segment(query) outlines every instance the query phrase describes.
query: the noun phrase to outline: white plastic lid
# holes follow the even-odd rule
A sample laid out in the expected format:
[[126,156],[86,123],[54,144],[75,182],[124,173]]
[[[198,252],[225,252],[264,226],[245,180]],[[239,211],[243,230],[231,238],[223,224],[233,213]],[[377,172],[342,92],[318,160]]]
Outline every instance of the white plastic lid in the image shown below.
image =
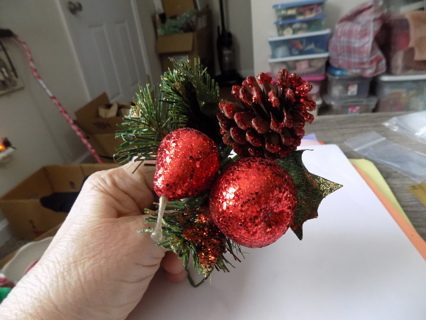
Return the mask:
[[277,41],[292,39],[304,38],[322,35],[330,34],[331,30],[329,29],[319,31],[306,33],[302,33],[288,36],[270,37],[268,39],[270,42]]
[[420,80],[426,80],[426,72],[425,74],[421,74],[403,75],[389,75],[387,74],[379,76],[379,79],[382,81],[401,81]]
[[292,56],[281,58],[273,58],[268,60],[269,62],[270,63],[279,62],[292,61],[299,60],[316,59],[323,58],[327,58],[329,57],[329,53],[320,53],[322,54],[318,54],[300,55]]
[[324,94],[322,97],[324,101],[327,104],[336,105],[349,104],[376,104],[378,100],[378,97],[371,95],[368,96],[364,98],[354,97],[345,97],[335,98],[331,96],[328,94]]

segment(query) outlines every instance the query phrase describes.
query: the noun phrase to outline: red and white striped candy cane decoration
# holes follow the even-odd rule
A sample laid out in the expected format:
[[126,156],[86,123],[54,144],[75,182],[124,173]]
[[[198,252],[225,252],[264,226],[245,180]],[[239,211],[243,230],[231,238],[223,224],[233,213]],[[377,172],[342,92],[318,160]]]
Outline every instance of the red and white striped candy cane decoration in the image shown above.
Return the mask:
[[40,76],[36,67],[30,51],[26,43],[19,38],[15,33],[13,38],[23,47],[25,54],[30,66],[30,68],[34,77],[47,94],[63,116],[86,147],[94,158],[96,159],[98,163],[102,163],[102,160],[80,129],[75,123],[71,117],[62,105],[58,100],[51,92],[46,85]]

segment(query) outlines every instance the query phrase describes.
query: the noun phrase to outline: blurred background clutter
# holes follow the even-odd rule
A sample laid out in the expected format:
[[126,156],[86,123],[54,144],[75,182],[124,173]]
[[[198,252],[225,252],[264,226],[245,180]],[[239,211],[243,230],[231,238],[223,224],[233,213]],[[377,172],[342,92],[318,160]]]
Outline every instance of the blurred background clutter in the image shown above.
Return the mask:
[[313,92],[314,98],[317,102],[319,114],[355,114],[369,112],[392,111],[420,111],[425,109],[426,81],[425,47],[426,39],[426,14],[423,1],[374,1],[361,3],[353,7],[331,23],[326,23],[331,16],[326,14],[335,11],[327,8],[338,5],[330,1],[313,0],[278,4],[271,6],[276,14],[277,35],[267,38],[271,48],[269,63],[273,74],[280,68],[285,67],[300,74],[306,79],[312,81],[312,76],[321,81],[312,83],[314,87]]

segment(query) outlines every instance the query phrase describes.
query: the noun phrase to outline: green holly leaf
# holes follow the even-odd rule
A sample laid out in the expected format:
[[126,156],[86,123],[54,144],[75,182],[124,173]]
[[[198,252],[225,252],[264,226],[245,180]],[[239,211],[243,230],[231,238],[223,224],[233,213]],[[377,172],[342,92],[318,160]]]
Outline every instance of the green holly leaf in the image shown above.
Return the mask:
[[290,174],[298,190],[298,203],[293,221],[290,227],[301,241],[303,237],[303,232],[302,227],[304,222],[310,219],[317,218],[318,214],[318,208],[322,200],[328,195],[341,188],[342,185],[313,174],[307,170],[302,161],[302,157],[304,150],[294,152],[286,158],[277,160],[278,164]]

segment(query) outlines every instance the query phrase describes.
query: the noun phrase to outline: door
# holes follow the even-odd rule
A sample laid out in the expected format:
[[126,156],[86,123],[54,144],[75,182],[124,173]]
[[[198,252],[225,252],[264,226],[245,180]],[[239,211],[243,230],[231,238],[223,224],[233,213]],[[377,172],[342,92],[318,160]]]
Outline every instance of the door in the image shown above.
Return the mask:
[[103,92],[106,92],[111,101],[131,101],[138,90],[139,84],[145,85],[147,74],[142,35],[138,31],[139,22],[136,13],[137,11],[132,0],[84,0],[74,1],[58,0],[67,24],[76,53],[79,60],[90,98],[94,98]]

